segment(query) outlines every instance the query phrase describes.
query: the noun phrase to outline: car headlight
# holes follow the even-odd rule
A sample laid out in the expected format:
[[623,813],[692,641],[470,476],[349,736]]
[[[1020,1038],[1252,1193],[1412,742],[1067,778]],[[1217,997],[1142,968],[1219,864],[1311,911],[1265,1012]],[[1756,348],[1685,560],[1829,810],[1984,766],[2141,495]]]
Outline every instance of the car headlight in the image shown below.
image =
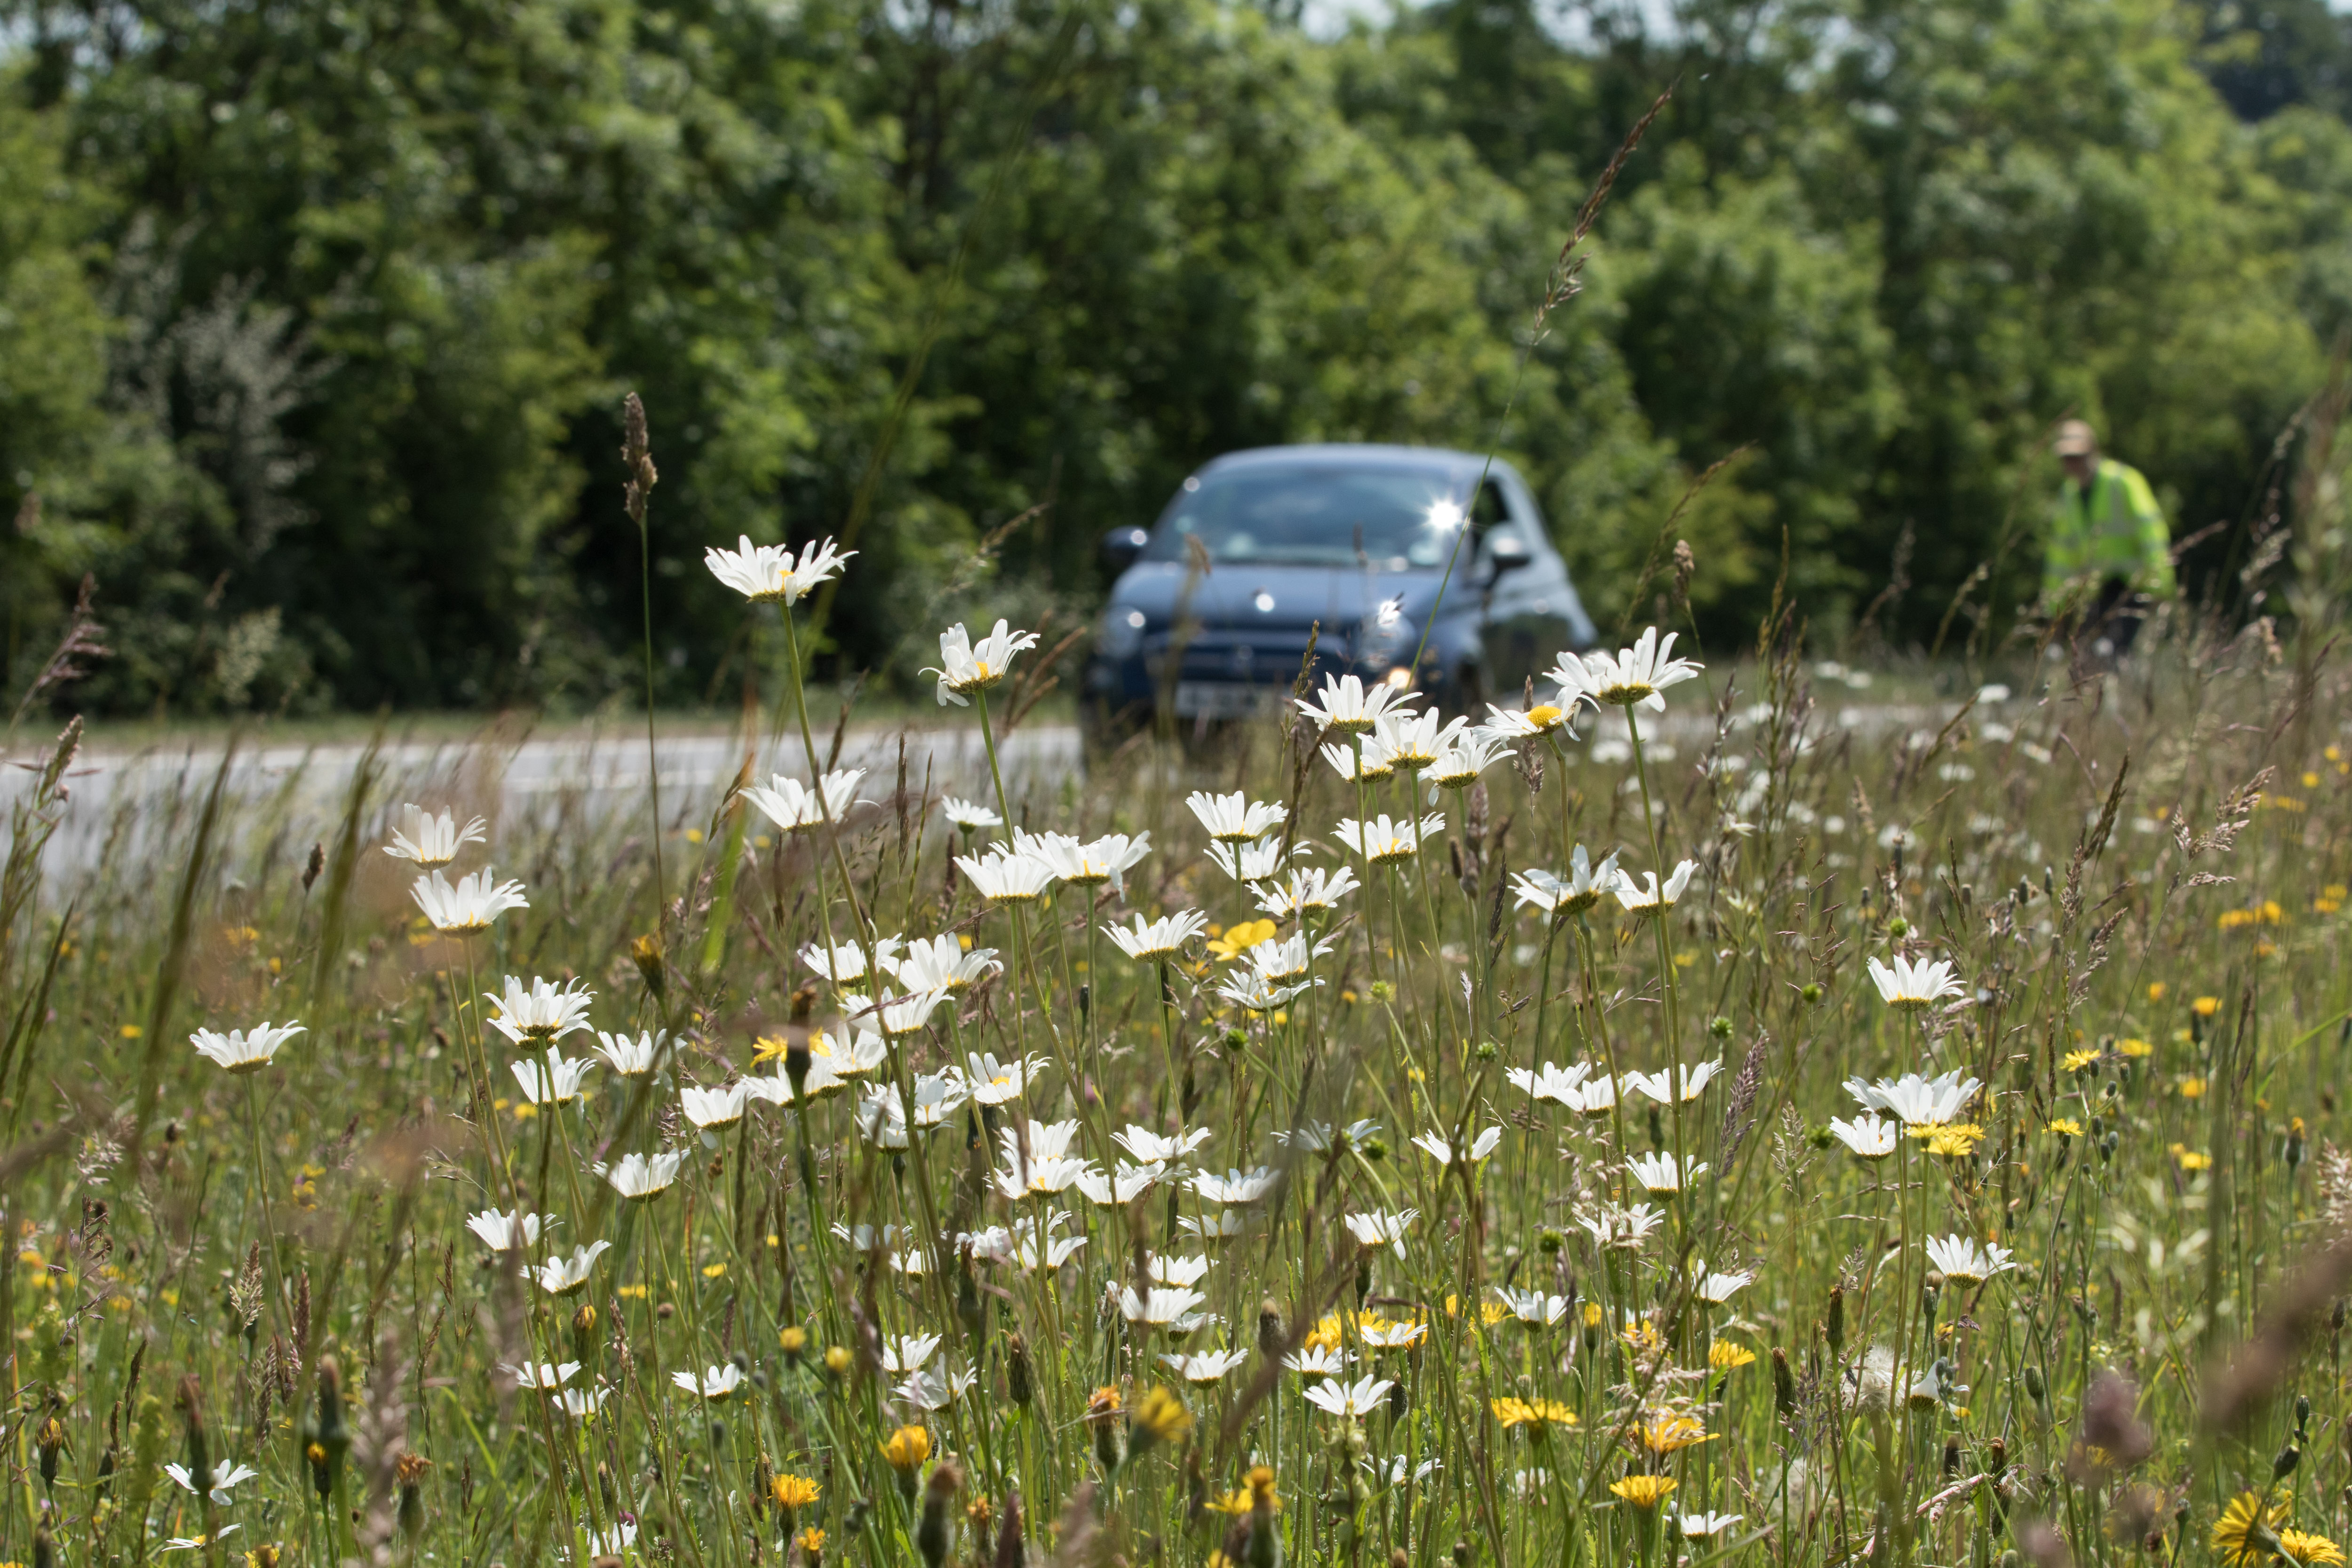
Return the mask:
[[1106,612],[1098,636],[1097,646],[1101,654],[1109,658],[1122,659],[1131,656],[1139,648],[1149,620],[1144,612],[1134,607],[1114,605]]

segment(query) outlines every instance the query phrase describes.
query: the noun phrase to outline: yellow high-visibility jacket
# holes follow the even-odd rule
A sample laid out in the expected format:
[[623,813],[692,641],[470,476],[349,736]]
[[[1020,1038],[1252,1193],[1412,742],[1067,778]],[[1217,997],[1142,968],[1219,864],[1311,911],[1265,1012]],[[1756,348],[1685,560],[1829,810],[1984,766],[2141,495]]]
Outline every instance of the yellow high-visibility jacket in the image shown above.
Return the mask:
[[2101,458],[2087,493],[2070,478],[2061,482],[2045,551],[2044,594],[2054,600],[2080,578],[2090,590],[2111,579],[2123,579],[2136,590],[2158,597],[2171,597],[2175,589],[2168,528],[2147,479],[2137,468],[2111,458]]

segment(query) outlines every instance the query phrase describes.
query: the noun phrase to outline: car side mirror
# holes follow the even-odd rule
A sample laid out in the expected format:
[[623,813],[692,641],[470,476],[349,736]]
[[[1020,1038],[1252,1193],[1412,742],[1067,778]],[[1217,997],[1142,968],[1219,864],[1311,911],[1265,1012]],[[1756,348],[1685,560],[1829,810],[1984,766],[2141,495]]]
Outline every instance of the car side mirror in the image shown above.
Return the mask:
[[1150,540],[1150,531],[1142,527],[1125,526],[1109,530],[1103,537],[1100,546],[1100,557],[1107,574],[1115,577],[1123,573],[1138,560]]
[[1528,565],[1533,560],[1533,552],[1528,542],[1515,531],[1498,532],[1493,539],[1488,551],[1493,574],[1498,578],[1506,574]]

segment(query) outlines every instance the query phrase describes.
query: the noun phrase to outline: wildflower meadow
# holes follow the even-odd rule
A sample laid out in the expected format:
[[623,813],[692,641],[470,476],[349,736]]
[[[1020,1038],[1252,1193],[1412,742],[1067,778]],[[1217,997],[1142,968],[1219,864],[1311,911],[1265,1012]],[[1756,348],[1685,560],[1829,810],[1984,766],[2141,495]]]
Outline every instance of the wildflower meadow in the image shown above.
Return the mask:
[[83,864],[46,853],[82,804],[79,723],[15,772],[0,913],[0,1337],[6,1352],[0,1560],[11,1563],[696,1563],[1656,1568],[1818,1564],[2343,1563],[2352,1455],[2340,1351],[2352,1273],[2352,1157],[2338,1147],[2352,1014],[2340,932],[2352,870],[2352,700],[2340,657],[2179,621],[2121,664],[2022,644],[2010,668],[1868,703],[1781,604],[1748,647],[1698,657],[1668,627],[1572,654],[1503,703],[1446,716],[1400,682],[1304,668],[1277,711],[1192,735],[1151,726],[1080,771],[1008,767],[1002,746],[1043,679],[1036,637],[1003,622],[940,634],[935,719],[983,742],[969,777],[838,766],[852,713],[814,723],[802,688],[803,599],[859,561],[745,543],[706,563],[783,647],[773,707],[746,710],[740,772],[707,788],[651,776],[633,805],[503,818],[490,741],[398,792],[373,751],[323,819],[199,765],[168,802],[122,803]]

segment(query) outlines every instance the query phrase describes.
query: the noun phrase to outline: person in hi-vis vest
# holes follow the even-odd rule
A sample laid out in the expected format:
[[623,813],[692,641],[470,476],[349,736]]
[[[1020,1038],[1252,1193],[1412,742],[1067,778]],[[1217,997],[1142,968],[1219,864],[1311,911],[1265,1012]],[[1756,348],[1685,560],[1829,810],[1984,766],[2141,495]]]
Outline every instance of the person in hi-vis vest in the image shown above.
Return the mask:
[[2045,543],[2043,600],[2053,612],[2073,610],[2079,626],[2116,653],[2128,648],[2152,601],[2171,598],[2176,587],[2168,524],[2145,477],[2131,466],[2100,454],[2095,430],[2084,421],[2070,419],[2060,425],[2053,446],[2064,471]]

